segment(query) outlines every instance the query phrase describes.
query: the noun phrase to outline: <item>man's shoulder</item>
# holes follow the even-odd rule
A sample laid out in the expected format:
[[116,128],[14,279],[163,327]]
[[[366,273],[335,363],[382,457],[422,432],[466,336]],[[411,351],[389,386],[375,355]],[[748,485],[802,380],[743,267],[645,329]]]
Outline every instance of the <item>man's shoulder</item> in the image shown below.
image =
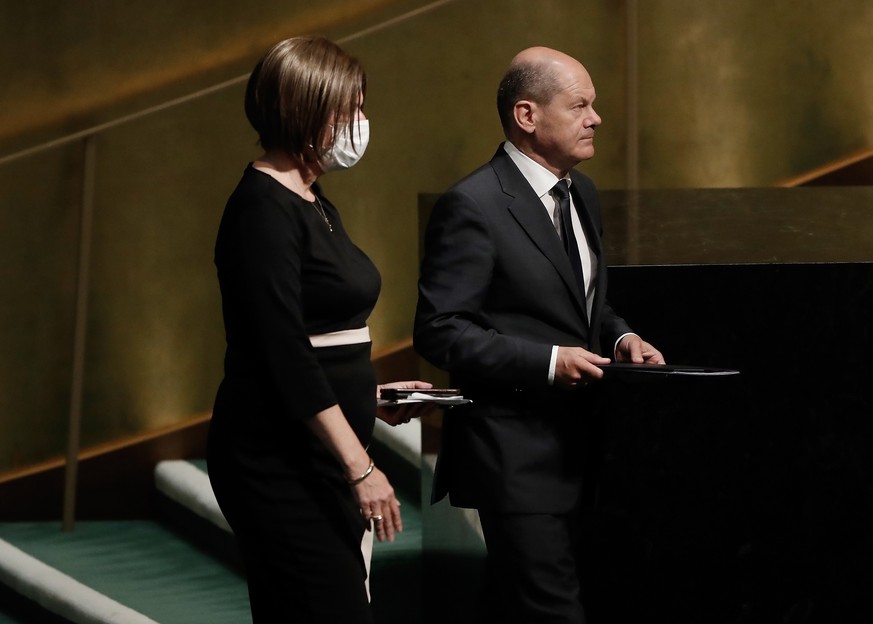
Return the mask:
[[483,164],[476,169],[467,174],[448,188],[446,193],[450,193],[456,191],[465,191],[467,192],[486,189],[493,186],[496,182],[496,176],[493,168],[490,162]]
[[478,195],[484,193],[500,192],[503,187],[503,183],[499,169],[502,160],[510,160],[501,145],[490,161],[484,163],[453,184],[445,191],[444,195]]

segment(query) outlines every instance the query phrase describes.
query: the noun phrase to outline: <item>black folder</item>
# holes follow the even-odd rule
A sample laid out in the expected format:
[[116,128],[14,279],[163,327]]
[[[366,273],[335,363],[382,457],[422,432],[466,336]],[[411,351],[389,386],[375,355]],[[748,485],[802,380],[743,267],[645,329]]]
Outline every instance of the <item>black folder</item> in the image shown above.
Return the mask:
[[599,366],[604,372],[604,378],[648,376],[689,376],[710,377],[738,375],[740,371],[733,369],[710,367],[668,364],[663,365],[653,364],[621,363],[616,362]]

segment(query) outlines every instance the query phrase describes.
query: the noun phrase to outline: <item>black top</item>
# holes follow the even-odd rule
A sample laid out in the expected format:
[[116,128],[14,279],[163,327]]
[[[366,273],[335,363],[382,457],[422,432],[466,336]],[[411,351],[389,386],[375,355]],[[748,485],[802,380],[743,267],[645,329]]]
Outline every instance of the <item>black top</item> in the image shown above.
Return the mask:
[[348,237],[335,207],[323,197],[317,185],[313,187],[331,227],[325,222],[314,203],[307,201],[268,175],[249,166],[227,203],[218,234],[215,251],[226,335],[225,378],[262,384],[284,413],[296,418],[307,418],[337,403],[308,339],[309,335],[363,327],[377,300],[381,284],[379,273],[371,261]]

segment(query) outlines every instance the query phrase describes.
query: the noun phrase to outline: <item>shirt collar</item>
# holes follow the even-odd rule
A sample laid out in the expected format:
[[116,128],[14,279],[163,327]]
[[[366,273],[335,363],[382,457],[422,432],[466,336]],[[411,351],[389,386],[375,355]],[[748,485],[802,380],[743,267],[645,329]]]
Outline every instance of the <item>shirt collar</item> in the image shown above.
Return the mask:
[[[504,142],[503,148],[533,189],[537,196],[541,198],[550,193],[552,189],[558,181],[558,177],[538,163],[533,160],[518,149],[512,142],[508,140]],[[570,185],[572,183],[568,175],[564,177]]]

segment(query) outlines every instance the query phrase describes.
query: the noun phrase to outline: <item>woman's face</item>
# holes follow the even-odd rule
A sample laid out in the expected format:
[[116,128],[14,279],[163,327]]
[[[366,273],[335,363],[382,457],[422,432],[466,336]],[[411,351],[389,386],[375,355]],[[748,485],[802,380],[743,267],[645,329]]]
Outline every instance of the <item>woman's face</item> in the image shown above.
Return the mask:
[[363,93],[359,93],[359,98],[358,105],[356,111],[356,120],[362,120],[367,119],[363,109],[364,107],[364,98]]
[[361,94],[355,111],[353,120],[349,120],[347,116],[333,117],[328,126],[329,131],[324,133],[324,138],[322,144],[322,154],[317,163],[319,175],[335,170],[349,168],[358,162],[366,150],[369,140],[369,125],[366,115],[363,110],[363,95]]
[[[333,143],[336,133],[342,129],[343,125],[348,124],[348,120],[343,116],[338,119],[335,115],[327,126],[330,128],[330,132],[325,134],[325,138],[323,147],[327,147]],[[354,121],[359,121],[367,119],[366,115],[363,110],[364,106],[364,98],[363,93],[359,94],[359,99],[355,114]]]

